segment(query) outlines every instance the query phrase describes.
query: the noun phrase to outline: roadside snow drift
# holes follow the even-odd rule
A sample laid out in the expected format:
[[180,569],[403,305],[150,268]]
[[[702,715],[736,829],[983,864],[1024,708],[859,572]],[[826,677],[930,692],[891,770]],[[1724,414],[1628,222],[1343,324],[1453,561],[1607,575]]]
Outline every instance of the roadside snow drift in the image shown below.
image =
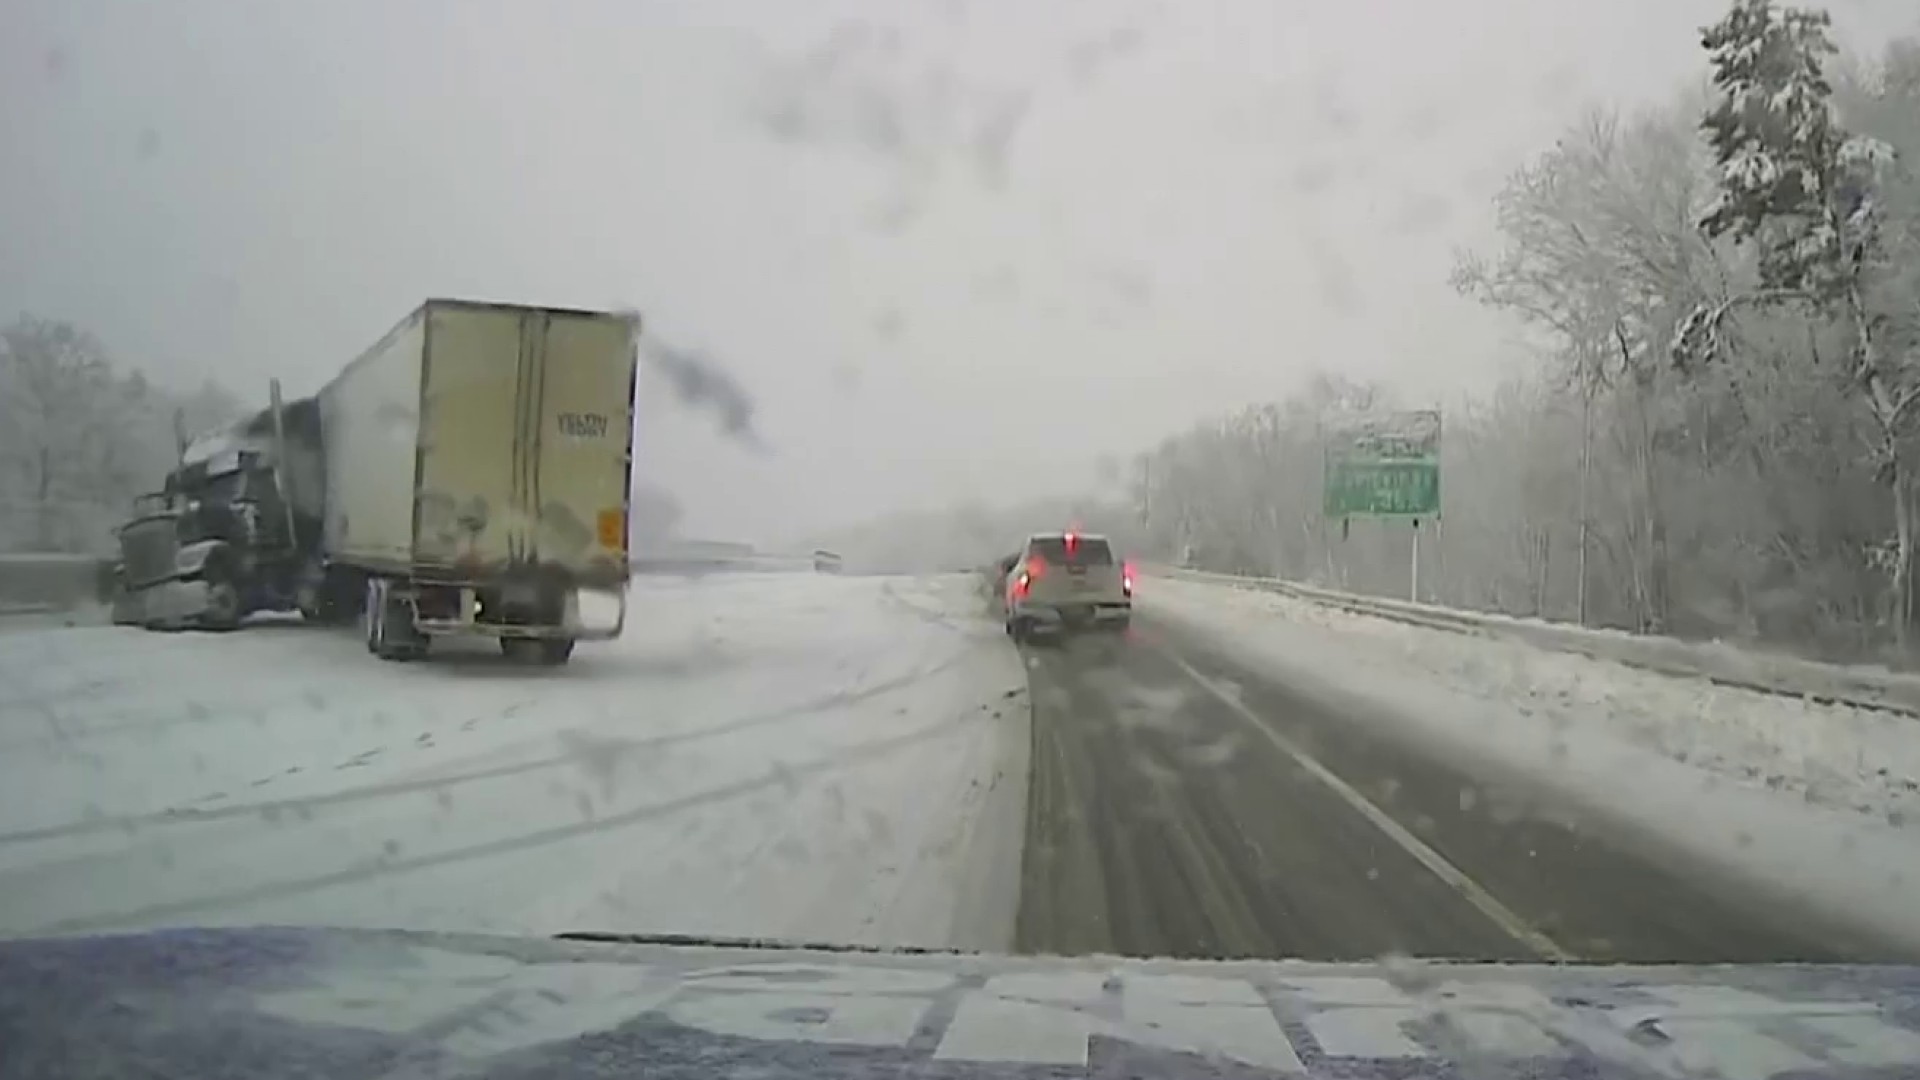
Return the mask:
[[272,622],[227,635],[164,635],[117,628],[39,629],[0,635],[0,933],[22,935],[175,925],[308,924],[539,933],[581,930],[776,937],[837,942],[993,948],[1009,944],[1016,903],[1027,737],[1023,674],[996,626],[981,620],[971,579],[841,578],[793,573],[636,581],[624,639],[581,648],[566,669],[514,668],[484,645],[440,649],[426,664],[381,664],[351,634]]
[[1209,636],[1247,663],[1396,724],[1454,754],[1521,771],[1587,806],[1723,870],[1920,947],[1920,721],[1897,715],[1738,690],[1496,639],[1458,634],[1341,612],[1273,593],[1155,577],[1144,585],[1138,603],[1143,613]]

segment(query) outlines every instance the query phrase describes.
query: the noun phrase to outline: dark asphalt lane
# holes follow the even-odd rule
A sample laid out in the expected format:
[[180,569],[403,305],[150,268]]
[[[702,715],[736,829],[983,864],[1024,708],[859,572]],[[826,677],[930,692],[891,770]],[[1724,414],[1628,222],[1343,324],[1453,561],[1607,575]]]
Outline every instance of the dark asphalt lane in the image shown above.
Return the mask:
[[1351,960],[1395,954],[1437,958],[1658,963],[1889,960],[1885,949],[1810,923],[1733,887],[1718,887],[1605,824],[1591,821],[1506,777],[1471,774],[1378,725],[1339,715],[1274,678],[1250,672],[1163,624],[1139,617],[1127,638],[1097,636],[1025,647],[1033,707],[1031,780],[1016,944],[1020,952]]

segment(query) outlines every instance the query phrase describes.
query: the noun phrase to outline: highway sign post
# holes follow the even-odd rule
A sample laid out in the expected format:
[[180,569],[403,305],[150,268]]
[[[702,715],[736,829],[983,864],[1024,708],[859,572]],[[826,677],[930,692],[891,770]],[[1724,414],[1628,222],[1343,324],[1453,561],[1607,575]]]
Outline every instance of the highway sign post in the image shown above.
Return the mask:
[[1436,410],[1416,410],[1350,418],[1329,427],[1326,434],[1323,498],[1325,514],[1346,524],[1353,516],[1410,520],[1413,531],[1410,577],[1412,600],[1419,601],[1419,528],[1421,520],[1440,517],[1440,470],[1441,414]]

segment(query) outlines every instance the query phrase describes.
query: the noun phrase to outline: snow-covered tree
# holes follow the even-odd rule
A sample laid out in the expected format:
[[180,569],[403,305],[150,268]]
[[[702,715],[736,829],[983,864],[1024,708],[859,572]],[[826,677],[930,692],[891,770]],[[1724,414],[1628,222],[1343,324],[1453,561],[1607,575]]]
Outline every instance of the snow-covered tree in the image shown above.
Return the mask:
[[0,549],[103,550],[111,545],[111,528],[124,516],[134,495],[156,488],[175,455],[174,416],[181,412],[191,432],[234,420],[242,410],[232,396],[211,382],[183,398],[168,393],[138,374],[117,372],[100,342],[85,330],[71,324],[24,314],[0,331]]
[[24,315],[0,332],[0,473],[0,492],[5,492],[4,514],[18,524],[10,530],[13,542],[45,550],[70,545],[76,541],[73,509],[103,494],[124,488],[137,461],[123,437],[126,399],[139,390],[118,384],[97,340],[72,325]]
[[[1709,197],[1704,157],[1688,123],[1669,110],[1625,120],[1604,109],[1590,114],[1533,162],[1513,174],[1495,199],[1496,219],[1505,244],[1494,257],[1466,254],[1457,261],[1452,284],[1463,294],[1519,317],[1547,336],[1556,369],[1581,395],[1581,431],[1614,417],[1633,465],[1624,550],[1633,563],[1638,627],[1658,632],[1668,621],[1667,525],[1656,467],[1656,444],[1666,425],[1657,414],[1667,376],[1666,345],[1691,304],[1706,293],[1718,271],[1712,249],[1690,223]],[[1583,529],[1577,556],[1584,560],[1588,545]]]
[[[1784,644],[1817,656],[1894,660],[1885,553],[1894,551],[1883,416],[1865,379],[1873,371],[1898,394],[1920,333],[1920,174],[1899,164],[1920,160],[1920,47],[1905,41],[1853,66],[1772,60],[1746,66],[1832,80],[1829,108],[1792,122],[1838,141],[1866,136],[1892,147],[1893,168],[1864,141],[1836,158],[1872,166],[1835,171],[1838,192],[1854,183],[1872,212],[1857,271],[1826,276],[1834,260],[1814,258],[1798,279],[1776,249],[1827,216],[1819,206],[1784,214],[1772,194],[1752,198],[1772,208],[1748,239],[1731,226],[1715,237],[1700,226],[1717,209],[1732,223],[1738,202],[1723,194],[1721,161],[1699,120],[1727,97],[1724,86],[1678,95],[1673,108],[1619,120],[1601,112],[1574,125],[1516,176],[1496,202],[1502,246],[1461,264],[1467,293],[1530,323],[1539,363],[1517,372],[1492,395],[1447,403],[1442,528],[1422,532],[1422,592],[1442,603],[1569,620],[1580,617],[1583,580],[1591,623],[1631,629],[1658,626],[1659,564],[1669,569],[1665,624],[1672,633]],[[1389,404],[1373,389],[1330,377],[1283,400],[1199,423],[1140,455],[1129,475],[1135,514],[1152,555],[1173,559],[1189,549],[1201,567],[1267,573],[1393,596],[1405,595],[1408,529],[1357,520],[1349,535],[1321,513],[1321,419],[1329,411]],[[1879,366],[1862,365],[1845,289],[1858,283]],[[1677,371],[1664,347],[1672,340],[1715,349],[1683,350]],[[1651,516],[1663,531],[1664,555],[1653,556]],[[1809,99],[1805,78],[1780,103]],[[1819,40],[1799,22],[1801,45]],[[1583,514],[1582,476],[1592,481]]]
[[1915,463],[1908,448],[1920,399],[1920,359],[1910,335],[1898,334],[1899,283],[1915,251],[1885,241],[1882,190],[1895,162],[1892,148],[1882,140],[1848,133],[1836,113],[1825,64],[1836,52],[1827,35],[1830,19],[1821,11],[1778,8],[1771,0],[1736,0],[1726,17],[1701,32],[1718,96],[1702,125],[1718,168],[1718,199],[1700,221],[1707,235],[1731,237],[1755,253],[1758,286],[1698,307],[1680,327],[1674,355],[1682,363],[1725,354],[1728,317],[1739,309],[1792,304],[1847,328],[1846,373],[1875,424],[1874,465],[1891,492],[1894,539],[1888,557],[1896,632],[1903,647],[1916,614],[1912,593],[1915,552]]

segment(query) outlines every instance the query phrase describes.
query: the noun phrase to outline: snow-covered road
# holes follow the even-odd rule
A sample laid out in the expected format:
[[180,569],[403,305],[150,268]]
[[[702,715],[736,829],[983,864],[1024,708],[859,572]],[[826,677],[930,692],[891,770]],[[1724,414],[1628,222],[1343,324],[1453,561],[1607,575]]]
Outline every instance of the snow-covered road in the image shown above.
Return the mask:
[[[1790,925],[1806,910],[1920,950],[1920,846],[1909,793],[1920,768],[1920,723],[1728,690],[1519,645],[1358,618],[1249,590],[1149,579],[1134,635],[1021,654],[1008,645],[972,577],[862,578],[770,573],[637,581],[627,635],[551,672],[513,667],[479,644],[412,665],[373,662],[354,635],[274,622],[218,637],[0,620],[0,934],[30,935],[175,925],[311,924],[542,933],[589,930],[989,949],[1027,948],[1167,951],[1182,955],[1369,955],[1376,947],[1485,958],[1512,944],[1417,859],[1389,851],[1394,834],[1416,836],[1568,956],[1676,959],[1825,956]],[[1352,793],[1371,792],[1384,827],[1262,741],[1274,734],[1303,746]]]
[[1430,629],[1340,612],[1269,592],[1154,577],[1143,585],[1140,606],[1148,616],[1217,647],[1238,662],[1348,718],[1372,718],[1396,740],[1424,744],[1429,753],[1490,776],[1521,778],[1545,799],[1583,809],[1631,831],[1634,846],[1669,857],[1699,873],[1726,874],[1775,899],[1796,901],[1920,950],[1920,731],[1912,718],[1737,690],[1506,641]]
[[637,581],[625,638],[581,649],[567,669],[535,672],[508,666],[483,646],[414,666],[373,662],[353,635],[281,623],[224,636],[151,634],[100,626],[0,634],[0,934],[34,934],[176,924],[288,923],[466,929],[538,934],[581,929],[1002,948],[1011,942],[1028,735],[1024,676],[996,625],[981,618],[976,582],[964,576],[924,579],[758,574]]

